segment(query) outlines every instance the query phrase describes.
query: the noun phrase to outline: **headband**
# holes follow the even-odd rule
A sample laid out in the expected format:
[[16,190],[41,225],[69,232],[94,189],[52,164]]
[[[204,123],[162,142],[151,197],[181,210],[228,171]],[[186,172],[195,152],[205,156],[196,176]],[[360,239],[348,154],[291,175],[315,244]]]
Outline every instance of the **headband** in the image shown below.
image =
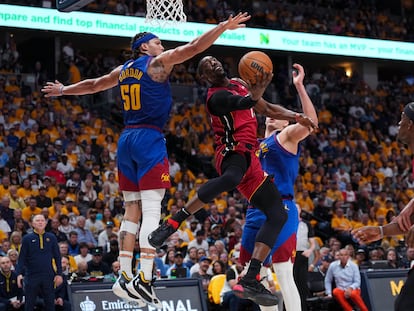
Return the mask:
[[404,113],[410,120],[414,122],[414,102],[410,102],[412,103],[407,104],[404,109]]
[[147,34],[133,42],[132,46],[132,50],[134,50],[138,49],[141,45],[141,44],[146,43],[152,39],[154,38],[158,38],[157,36],[151,33],[149,33]]

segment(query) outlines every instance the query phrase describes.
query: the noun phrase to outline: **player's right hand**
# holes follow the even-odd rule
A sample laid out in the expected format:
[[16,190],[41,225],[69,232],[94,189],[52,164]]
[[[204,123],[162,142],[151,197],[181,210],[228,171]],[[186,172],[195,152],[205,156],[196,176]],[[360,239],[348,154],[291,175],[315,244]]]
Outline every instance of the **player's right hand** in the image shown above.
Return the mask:
[[63,84],[61,83],[57,80],[54,81],[56,82],[47,82],[45,86],[41,89],[41,92],[43,92],[45,97],[51,97],[62,96],[62,90]]
[[381,239],[381,232],[379,227],[377,226],[366,226],[364,227],[363,227],[352,230],[352,234],[359,243],[363,244],[367,244]]
[[251,99],[255,101],[259,100],[263,95],[267,87],[272,80],[273,76],[273,73],[269,73],[265,72],[263,74],[259,73],[256,76],[256,77],[255,81],[244,81],[247,83],[250,94]]

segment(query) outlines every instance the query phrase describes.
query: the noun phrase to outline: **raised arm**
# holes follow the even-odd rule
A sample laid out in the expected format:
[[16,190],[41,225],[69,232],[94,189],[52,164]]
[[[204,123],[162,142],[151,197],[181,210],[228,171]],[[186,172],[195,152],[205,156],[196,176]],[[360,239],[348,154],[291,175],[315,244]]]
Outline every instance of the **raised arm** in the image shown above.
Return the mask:
[[[294,64],[293,66],[296,70],[292,71],[293,78],[293,82],[295,86],[299,96],[302,105],[302,109],[305,115],[311,119],[314,123],[315,127],[319,126],[318,125],[318,119],[316,111],[312,102],[303,84],[305,74],[304,70],[302,66],[298,64]],[[310,135],[315,128],[306,127],[299,123],[295,123],[297,124],[292,124],[284,128],[278,135],[279,141],[287,150],[293,153],[297,152],[298,143]]]
[[303,126],[308,129],[308,132],[317,129],[318,125],[313,122],[313,120],[303,113],[294,112],[279,105],[270,103],[262,98],[260,98],[254,107],[257,112],[269,117],[280,120],[294,121],[301,124]]
[[109,89],[116,86],[118,83],[118,79],[122,66],[119,66],[113,70],[109,73],[104,75],[97,78],[83,80],[77,83],[65,86],[57,80],[54,82],[47,82],[45,86],[41,90],[45,95],[45,97],[59,96],[66,95],[79,95],[92,94]]
[[225,21],[220,23],[215,27],[196,38],[190,42],[184,45],[178,47],[174,49],[168,50],[160,54],[160,55],[155,58],[160,61],[167,67],[172,67],[173,65],[181,63],[204,51],[212,45],[219,37],[223,33],[227,30],[232,30],[247,27],[244,23],[252,17],[247,13],[238,13],[235,17],[231,16]]
[[268,117],[276,119],[281,120],[295,121],[312,130],[317,128],[317,124],[314,123],[309,117],[302,113],[298,113],[285,108],[279,105],[273,104],[269,102],[262,98],[263,95],[266,88],[272,79],[274,74],[268,74],[256,75],[256,83],[251,85],[248,81],[244,81],[247,85],[250,92],[250,96],[251,100],[256,102],[254,106],[255,111]]

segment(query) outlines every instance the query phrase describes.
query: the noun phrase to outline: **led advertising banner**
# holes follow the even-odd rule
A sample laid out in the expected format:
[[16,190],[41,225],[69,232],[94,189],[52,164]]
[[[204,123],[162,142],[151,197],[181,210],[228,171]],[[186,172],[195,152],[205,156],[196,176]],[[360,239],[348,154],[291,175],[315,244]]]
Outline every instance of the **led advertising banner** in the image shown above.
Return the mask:
[[383,270],[361,271],[361,288],[363,297],[369,310],[374,311],[389,311],[394,310],[394,303],[402,288],[407,277],[408,271],[407,269],[387,269]]
[[[80,12],[74,12],[66,13],[51,9],[0,4],[0,26],[21,28],[46,30],[108,36],[115,36],[132,38],[136,33],[146,31],[152,32],[165,41],[188,42],[215,26],[214,25],[190,22],[181,24],[160,26],[146,23],[144,18],[109,14],[103,14]],[[221,45],[248,48],[311,53],[360,57],[409,61],[414,61],[414,44],[406,42],[369,39],[350,37],[272,30],[266,29],[244,28],[223,33],[215,44]]]
[[122,299],[113,294],[112,289],[112,283],[101,282],[95,283],[91,282],[79,283],[72,283],[70,287],[71,295],[72,311],[96,311],[117,310],[121,311],[125,310],[136,311],[203,311],[207,310],[205,297],[202,291],[201,281],[198,279],[175,279],[173,280],[160,280],[156,282],[156,289],[157,295],[162,302],[162,309],[158,309],[152,306],[139,307],[136,305],[127,303]]

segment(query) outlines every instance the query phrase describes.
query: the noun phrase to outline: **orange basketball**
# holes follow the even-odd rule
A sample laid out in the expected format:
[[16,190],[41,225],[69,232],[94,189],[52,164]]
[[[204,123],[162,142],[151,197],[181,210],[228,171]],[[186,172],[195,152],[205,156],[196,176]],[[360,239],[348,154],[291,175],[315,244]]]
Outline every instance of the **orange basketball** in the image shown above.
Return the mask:
[[242,79],[247,82],[255,83],[256,77],[257,74],[270,73],[273,71],[273,65],[270,57],[266,54],[260,51],[251,51],[246,54],[240,59],[238,67],[239,74]]

